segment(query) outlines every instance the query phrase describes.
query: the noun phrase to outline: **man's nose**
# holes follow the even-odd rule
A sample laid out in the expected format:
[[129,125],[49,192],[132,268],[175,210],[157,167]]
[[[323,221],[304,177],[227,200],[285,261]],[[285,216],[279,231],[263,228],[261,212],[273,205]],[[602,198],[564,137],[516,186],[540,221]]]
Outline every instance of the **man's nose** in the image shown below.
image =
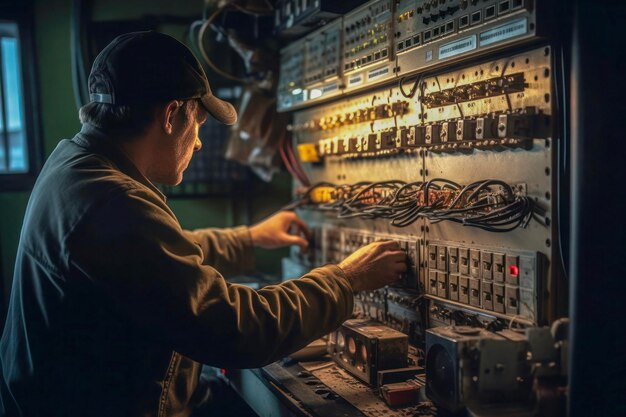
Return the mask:
[[202,147],[202,143],[199,138],[196,138],[194,145],[194,151],[199,151]]

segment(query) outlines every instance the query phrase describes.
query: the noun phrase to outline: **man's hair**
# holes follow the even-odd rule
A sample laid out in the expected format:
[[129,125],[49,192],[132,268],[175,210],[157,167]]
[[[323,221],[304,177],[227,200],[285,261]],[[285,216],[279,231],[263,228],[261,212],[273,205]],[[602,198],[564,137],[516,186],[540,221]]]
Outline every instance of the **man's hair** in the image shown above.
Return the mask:
[[[84,124],[87,123],[95,126],[103,130],[112,135],[128,140],[139,135],[143,134],[149,125],[154,119],[157,107],[166,103],[159,103],[128,105],[118,105],[103,103],[90,102],[80,108],[79,113],[80,122]],[[186,118],[191,117],[197,106],[197,100],[185,100],[182,106]],[[192,105],[187,104],[193,101]]]

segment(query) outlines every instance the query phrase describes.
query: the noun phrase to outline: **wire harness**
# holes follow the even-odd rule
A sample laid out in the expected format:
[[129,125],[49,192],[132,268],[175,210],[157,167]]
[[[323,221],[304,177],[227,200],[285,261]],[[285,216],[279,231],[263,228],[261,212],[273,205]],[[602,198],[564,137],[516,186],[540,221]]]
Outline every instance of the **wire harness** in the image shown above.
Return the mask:
[[426,218],[432,222],[450,221],[492,232],[508,232],[520,227],[525,228],[533,217],[540,222],[543,210],[530,198],[501,180],[489,179],[479,181],[463,186],[446,179],[437,178],[424,182],[408,182],[393,180],[378,182],[361,182],[354,184],[336,184],[328,182],[320,182],[300,191],[295,201],[288,205],[286,209],[304,207],[337,212],[339,218],[389,219],[392,226],[405,228],[421,218]]

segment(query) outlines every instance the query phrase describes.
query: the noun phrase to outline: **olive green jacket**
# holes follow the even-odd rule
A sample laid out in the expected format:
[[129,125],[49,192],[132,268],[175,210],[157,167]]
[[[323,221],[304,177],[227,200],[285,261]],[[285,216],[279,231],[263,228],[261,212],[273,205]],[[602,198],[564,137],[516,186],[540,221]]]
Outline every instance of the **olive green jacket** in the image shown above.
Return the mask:
[[21,235],[7,320],[0,344],[0,415],[23,416],[188,416],[199,394],[196,389],[202,363],[222,367],[259,367],[283,357],[339,326],[352,313],[353,297],[351,285],[338,266],[330,265],[315,269],[303,277],[259,290],[228,283],[221,275],[253,269],[254,259],[248,228],[184,231],[162,195],[100,130],[87,124],[72,140],[62,140],[44,166],[31,195]]

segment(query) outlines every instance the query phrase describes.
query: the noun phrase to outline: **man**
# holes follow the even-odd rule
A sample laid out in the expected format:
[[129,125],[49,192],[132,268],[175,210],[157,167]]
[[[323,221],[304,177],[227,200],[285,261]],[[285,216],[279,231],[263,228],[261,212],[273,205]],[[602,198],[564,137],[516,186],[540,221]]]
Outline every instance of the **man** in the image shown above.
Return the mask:
[[380,241],[356,252],[338,265],[319,267],[299,279],[258,290],[227,283],[221,275],[253,269],[253,246],[272,248],[295,243],[306,247],[304,238],[287,234],[293,224],[306,232],[306,226],[292,213],[280,213],[255,226],[221,230],[184,231],[153,183],[179,184],[194,150],[201,148],[197,130],[209,115],[229,125],[237,121],[233,106],[214,97],[202,68],[188,49],[172,38],[152,31],[120,35],[97,56],[88,81],[92,102],[80,109],[82,129],[73,139],[61,141],[44,166],[31,195],[22,230],[8,315],[0,346],[1,371],[0,398],[4,416],[188,416],[202,394],[197,388],[201,363],[225,367],[257,367],[279,359],[339,326],[352,312],[354,291],[377,288],[392,282],[406,269],[405,256],[396,244]]

